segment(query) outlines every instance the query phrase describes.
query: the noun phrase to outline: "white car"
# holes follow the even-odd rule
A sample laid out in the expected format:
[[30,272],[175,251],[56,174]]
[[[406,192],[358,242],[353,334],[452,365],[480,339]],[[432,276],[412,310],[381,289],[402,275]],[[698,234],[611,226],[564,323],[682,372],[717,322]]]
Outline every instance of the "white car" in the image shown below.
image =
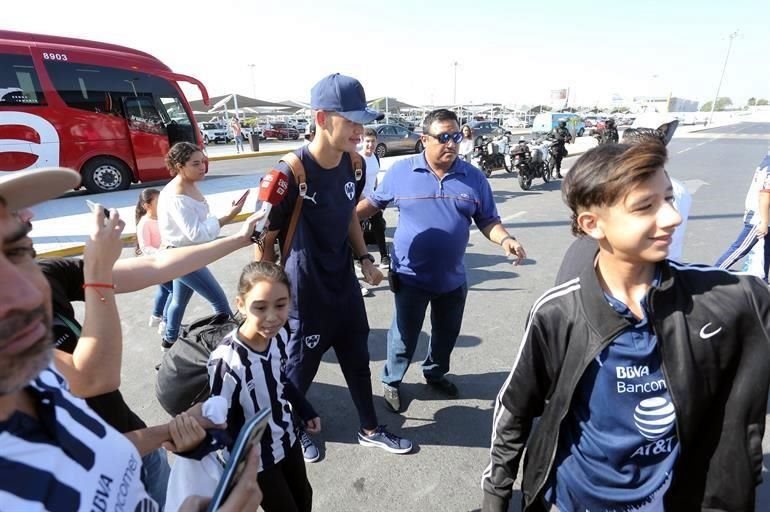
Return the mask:
[[228,140],[228,130],[212,122],[203,122],[198,124],[205,145],[211,142],[217,143],[222,142],[226,143]]

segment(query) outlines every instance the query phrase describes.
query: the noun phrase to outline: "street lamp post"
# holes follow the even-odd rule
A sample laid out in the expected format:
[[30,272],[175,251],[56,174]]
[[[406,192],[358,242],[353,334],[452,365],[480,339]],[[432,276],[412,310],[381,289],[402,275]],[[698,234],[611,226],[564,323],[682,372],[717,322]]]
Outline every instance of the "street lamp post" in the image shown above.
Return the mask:
[[738,30],[728,35],[729,40],[728,47],[722,71],[716,92],[715,98],[712,103],[711,109],[707,125],[712,125],[713,115],[715,110],[716,104],[718,100],[721,87],[725,73],[733,41],[738,35]]
[[248,66],[251,70],[251,78],[252,86],[253,98],[257,99],[256,98],[257,94],[256,83],[256,78],[255,73],[256,65],[254,64],[249,64]]
[[453,98],[453,106],[457,106],[457,99],[456,94],[457,90],[456,86],[457,80],[457,70],[458,62],[454,60],[453,64],[454,72],[454,77]]

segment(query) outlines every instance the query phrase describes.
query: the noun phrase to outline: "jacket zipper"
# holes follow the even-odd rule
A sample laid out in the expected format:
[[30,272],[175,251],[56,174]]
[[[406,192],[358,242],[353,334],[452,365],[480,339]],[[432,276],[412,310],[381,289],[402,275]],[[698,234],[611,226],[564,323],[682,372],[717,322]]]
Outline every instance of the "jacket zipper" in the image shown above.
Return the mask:
[[[666,384],[675,412],[675,429],[679,446],[680,457],[683,451],[682,440],[680,433],[680,422],[679,409],[677,405],[677,401],[674,393],[670,385],[671,380],[670,380],[666,365],[665,350],[662,343],[657,345],[661,356],[661,368],[666,380]],[[650,309],[649,313],[650,321],[655,329],[658,330],[654,318],[653,294],[651,291],[648,303]],[[655,335],[657,336],[657,331]]]
[[[556,441],[553,446],[543,481],[537,486],[536,490],[532,495],[533,500],[538,496],[547,482],[554,462],[560,436],[561,424],[564,418],[569,411],[569,404],[559,417],[556,429]],[[577,386],[588,365],[599,355],[624,328],[619,329],[603,340],[597,350],[593,353],[585,366],[581,369],[580,378],[578,378],[570,391],[569,400],[570,405]],[[532,501],[525,504],[525,509],[532,505]]]

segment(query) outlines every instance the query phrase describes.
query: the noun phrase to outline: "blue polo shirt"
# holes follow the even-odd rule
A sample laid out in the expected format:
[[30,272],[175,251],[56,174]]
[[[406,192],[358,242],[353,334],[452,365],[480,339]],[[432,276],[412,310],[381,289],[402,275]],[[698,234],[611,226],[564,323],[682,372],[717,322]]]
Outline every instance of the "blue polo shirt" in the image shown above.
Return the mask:
[[464,256],[469,237],[469,228],[472,220],[480,230],[500,221],[490,185],[482,172],[467,162],[457,158],[443,178],[439,179],[430,168],[423,153],[400,161],[392,166],[374,192],[366,198],[376,207],[383,209],[391,202],[399,209],[399,221],[394,235],[391,270],[398,273],[403,283],[435,293],[444,293],[455,289],[466,283]]

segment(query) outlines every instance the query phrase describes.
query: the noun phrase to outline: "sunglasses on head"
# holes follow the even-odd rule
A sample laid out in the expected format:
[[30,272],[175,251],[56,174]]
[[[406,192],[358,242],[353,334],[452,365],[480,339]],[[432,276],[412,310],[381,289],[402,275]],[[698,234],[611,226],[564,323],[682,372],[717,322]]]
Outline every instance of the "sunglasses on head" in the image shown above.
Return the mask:
[[437,135],[432,134],[428,133],[428,135],[438,140],[439,143],[444,144],[448,143],[451,139],[454,143],[458,144],[462,141],[464,137],[462,132],[458,131],[453,133],[448,132],[444,132]]

